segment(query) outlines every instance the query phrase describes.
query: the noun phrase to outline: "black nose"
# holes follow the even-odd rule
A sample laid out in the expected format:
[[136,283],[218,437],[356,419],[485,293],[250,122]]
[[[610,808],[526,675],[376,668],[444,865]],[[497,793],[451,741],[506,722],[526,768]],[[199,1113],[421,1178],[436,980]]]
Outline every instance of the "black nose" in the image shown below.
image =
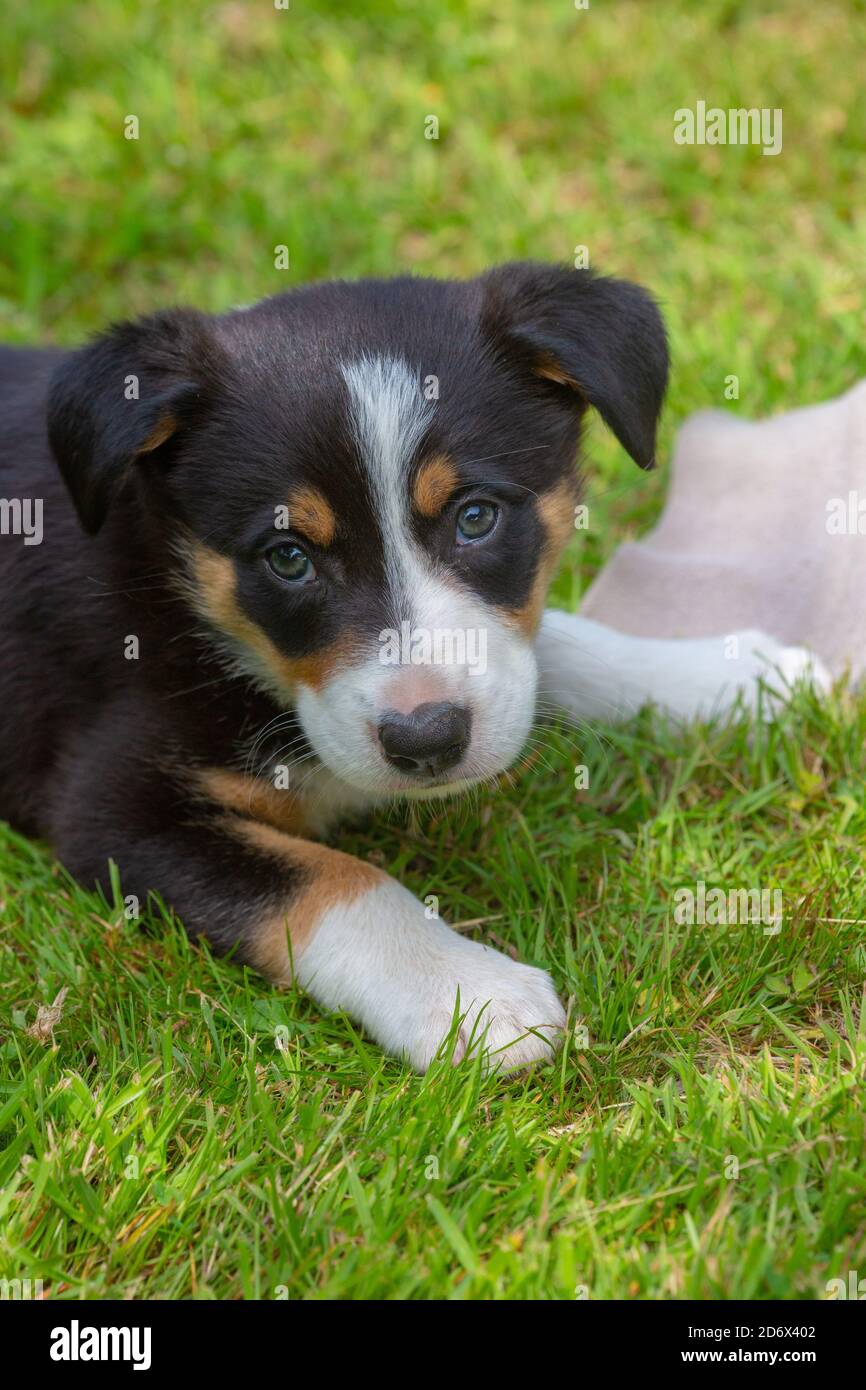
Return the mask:
[[392,711],[385,714],[379,725],[379,738],[387,760],[402,772],[418,776],[432,776],[456,765],[465,753],[470,740],[471,714],[469,710],[447,702],[420,704],[407,715]]

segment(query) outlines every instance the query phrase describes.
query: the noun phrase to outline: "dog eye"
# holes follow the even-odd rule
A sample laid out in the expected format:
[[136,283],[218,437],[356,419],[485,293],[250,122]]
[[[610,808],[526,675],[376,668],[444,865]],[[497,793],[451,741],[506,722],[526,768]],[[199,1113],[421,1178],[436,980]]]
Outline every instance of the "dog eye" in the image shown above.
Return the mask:
[[472,501],[461,507],[457,517],[457,544],[464,544],[480,540],[491,534],[499,518],[499,509],[495,504],[484,501]]
[[316,578],[316,571],[308,555],[297,544],[285,543],[272,548],[268,553],[268,561],[273,572],[282,579],[294,583],[309,583]]

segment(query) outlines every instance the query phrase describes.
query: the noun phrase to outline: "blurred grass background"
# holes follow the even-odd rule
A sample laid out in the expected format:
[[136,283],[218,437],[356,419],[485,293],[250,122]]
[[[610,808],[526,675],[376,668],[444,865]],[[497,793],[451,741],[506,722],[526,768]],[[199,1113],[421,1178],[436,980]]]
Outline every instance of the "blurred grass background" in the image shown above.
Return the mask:
[[[580,754],[593,768],[593,795],[572,793],[573,741],[557,734],[530,778],[489,804],[357,838],[419,891],[437,891],[450,918],[478,922],[474,934],[549,967],[593,1039],[588,1051],[569,1049],[552,1075],[500,1087],[462,1069],[412,1079],[341,1021],[194,951],[173,928],[149,939],[63,880],[48,854],[6,832],[0,838],[1,1273],[46,1278],[52,1295],[202,1296],[387,1297],[638,1297],[821,1297],[825,1278],[863,1263],[864,910],[863,699],[823,707],[802,700],[773,733],[606,730]],[[5,340],[74,342],[106,322],[181,301],[214,311],[320,277],[410,272],[460,276],[517,256],[569,262],[584,244],[593,266],[645,282],[663,302],[675,365],[659,457],[688,412],[716,405],[755,415],[832,396],[866,373],[863,284],[866,258],[864,4],[839,0],[592,0],[586,12],[566,0],[393,0],[178,5],[167,0],[44,1],[6,11],[0,46],[0,327]],[[588,439],[592,531],[577,538],[556,582],[556,597],[572,605],[607,553],[657,513],[666,472],[643,478],[599,426]],[[798,909],[780,938],[670,928],[671,894],[697,876],[723,883],[781,885]],[[783,108],[783,151],[674,144],[674,111],[696,104]],[[25,1030],[64,985],[69,989],[54,1048]],[[723,1178],[728,1155],[744,1163],[738,1184]],[[289,246],[290,269],[274,270],[274,246]],[[288,1051],[273,1049],[275,1025],[289,1027]],[[740,401],[723,399],[728,375],[739,376]],[[428,115],[440,120],[439,141],[423,138]],[[139,140],[123,138],[128,115],[139,120]]]
[[[672,336],[675,366],[664,441],[690,409],[723,403],[724,378],[740,377],[739,409],[748,414],[830,396],[864,372],[863,259],[866,252],[864,6],[851,0],[707,0],[703,2],[596,0],[583,12],[566,0],[527,5],[517,0],[336,0],[279,10],[265,0],[211,4],[97,0],[78,6],[49,0],[7,15],[0,62],[5,99],[0,117],[0,319],[6,339],[75,341],[102,323],[177,301],[216,311],[314,278],[398,272],[462,276],[516,256],[572,262],[575,246],[586,245],[592,265],[646,282],[662,301]],[[769,158],[754,146],[680,146],[673,141],[674,112],[699,100],[718,106],[782,107],[783,151]],[[632,479],[615,447],[598,429],[597,466],[622,498],[610,519],[622,525],[650,517],[662,482]],[[289,246],[290,269],[274,270],[274,246]],[[424,139],[426,116],[439,119],[439,140]],[[126,116],[139,119],[139,139],[124,139]],[[586,550],[590,565],[599,560],[595,538]]]

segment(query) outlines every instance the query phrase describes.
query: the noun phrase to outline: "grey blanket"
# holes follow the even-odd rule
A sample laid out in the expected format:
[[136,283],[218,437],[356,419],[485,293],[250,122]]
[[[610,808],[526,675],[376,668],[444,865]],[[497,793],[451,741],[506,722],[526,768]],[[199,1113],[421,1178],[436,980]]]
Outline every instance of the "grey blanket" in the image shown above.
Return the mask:
[[834,676],[849,667],[855,677],[866,668],[866,380],[836,399],[760,421],[747,421],[726,411],[702,412],[688,419],[678,435],[668,498],[660,522],[642,541],[622,545],[590,588],[580,614],[624,633],[655,638],[709,637],[745,628],[760,629],[784,644],[801,644],[817,654]]

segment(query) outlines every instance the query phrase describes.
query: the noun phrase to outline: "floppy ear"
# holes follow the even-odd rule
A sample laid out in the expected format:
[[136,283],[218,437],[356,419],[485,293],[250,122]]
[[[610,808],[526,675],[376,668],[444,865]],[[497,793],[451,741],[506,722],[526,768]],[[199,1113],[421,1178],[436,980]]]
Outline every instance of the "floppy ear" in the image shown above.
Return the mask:
[[656,304],[647,292],[630,282],[596,276],[590,271],[525,262],[500,266],[481,277],[484,298],[483,327],[503,351],[519,356],[535,376],[573,394],[576,409],[594,406],[629,454],[643,468],[654,467],[656,426],[667,382],[668,354],[664,324]]
[[203,315],[191,310],[169,310],[132,323],[119,324],[63,360],[50,381],[47,408],[48,433],[51,447],[84,529],[93,535],[101,527],[109,506],[137,459],[160,450],[178,431],[190,423],[203,402],[208,364],[215,350]]

